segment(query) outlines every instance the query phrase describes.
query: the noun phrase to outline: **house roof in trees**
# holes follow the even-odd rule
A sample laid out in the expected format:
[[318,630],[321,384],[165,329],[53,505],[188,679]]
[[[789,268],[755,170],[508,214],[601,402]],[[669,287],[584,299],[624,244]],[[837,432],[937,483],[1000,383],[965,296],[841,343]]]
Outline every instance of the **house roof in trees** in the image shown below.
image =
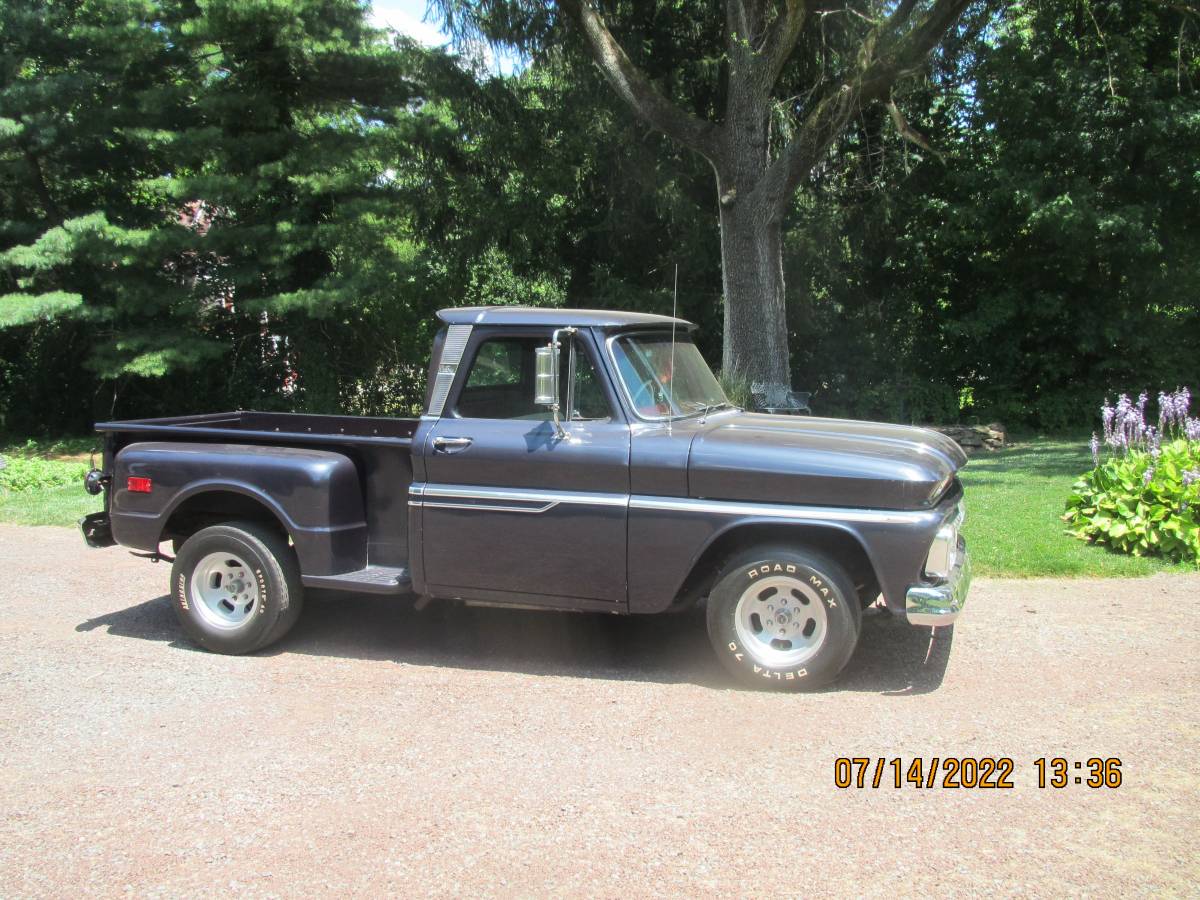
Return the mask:
[[614,329],[651,326],[670,327],[673,322],[679,328],[693,331],[697,326],[685,320],[654,314],[607,310],[532,307],[526,306],[488,306],[484,307],[459,307],[440,310],[437,315],[444,322],[451,324],[464,324],[529,325],[563,327],[569,326]]

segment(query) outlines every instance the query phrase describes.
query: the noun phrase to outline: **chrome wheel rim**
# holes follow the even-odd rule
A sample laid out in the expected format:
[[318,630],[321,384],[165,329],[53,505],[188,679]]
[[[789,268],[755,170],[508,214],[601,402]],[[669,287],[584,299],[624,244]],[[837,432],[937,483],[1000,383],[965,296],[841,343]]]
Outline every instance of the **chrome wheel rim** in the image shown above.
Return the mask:
[[771,668],[782,668],[802,665],[812,658],[822,645],[828,630],[828,618],[824,602],[813,588],[800,580],[789,576],[771,576],[756,581],[743,592],[734,610],[735,630],[743,647],[756,662]]
[[194,569],[191,579],[191,592],[195,607],[203,619],[213,627],[221,629],[235,629],[245,624],[257,610],[261,600],[258,585],[251,569],[239,556],[226,552],[209,554],[201,559]]

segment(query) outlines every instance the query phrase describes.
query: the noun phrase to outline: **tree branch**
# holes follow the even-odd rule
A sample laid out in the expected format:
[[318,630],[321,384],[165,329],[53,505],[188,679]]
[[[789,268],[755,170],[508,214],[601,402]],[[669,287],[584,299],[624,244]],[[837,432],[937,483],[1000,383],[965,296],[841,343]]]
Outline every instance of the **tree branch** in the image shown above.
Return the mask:
[[786,0],[785,9],[770,25],[760,48],[763,70],[762,80],[764,89],[768,92],[772,90],[795,46],[809,14],[811,0]]
[[917,4],[917,0],[902,0],[889,18],[888,26],[892,28],[897,28],[903,26],[909,19],[913,11]]
[[801,124],[794,137],[770,166],[755,190],[780,215],[797,186],[820,160],[861,105],[885,96],[897,79],[921,63],[958,19],[971,0],[935,0],[931,9],[920,23],[903,32],[896,29],[911,15],[911,4],[901,3],[895,14],[866,37],[854,71],[829,86]]
[[53,198],[46,182],[40,159],[27,147],[23,147],[22,151],[25,159],[32,172],[35,192],[42,204],[48,220],[55,226],[61,226],[64,220],[64,216],[60,208]]
[[716,154],[714,135],[718,126],[689,114],[665,97],[630,59],[587,0],[556,0],[556,5],[566,13],[583,34],[594,61],[615,91],[639,117],[681,144],[711,160]]
[[927,138],[916,129],[911,126],[893,100],[889,100],[886,105],[893,124],[901,138],[921,148],[937,157],[939,161],[945,164],[945,157],[931,145]]

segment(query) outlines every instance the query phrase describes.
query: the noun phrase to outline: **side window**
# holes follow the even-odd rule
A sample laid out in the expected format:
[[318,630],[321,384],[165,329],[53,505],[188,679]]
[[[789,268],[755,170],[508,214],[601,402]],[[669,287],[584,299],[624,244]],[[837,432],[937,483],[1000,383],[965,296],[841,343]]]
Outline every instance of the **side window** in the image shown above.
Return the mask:
[[[592,363],[589,353],[583,346],[576,345],[576,376],[573,397],[574,409],[570,417],[573,420],[602,420],[611,418],[609,403],[600,381],[600,377]],[[566,388],[568,360],[564,352],[563,357],[563,370],[560,376],[560,405],[565,411],[566,405]],[[545,417],[549,418],[550,414],[547,409]]]
[[519,340],[491,340],[481,346],[474,362],[465,389],[474,389],[518,385],[522,382],[521,372],[523,349]]
[[457,405],[457,413],[462,417],[505,419],[523,418],[536,411],[532,398],[533,348],[536,342],[520,338],[495,338],[481,344],[472,362]]
[[[456,407],[458,416],[473,418],[547,420],[551,419],[551,410],[533,404],[534,350],[545,343],[548,338],[516,337],[499,337],[488,340],[481,344],[473,360]],[[608,419],[611,415],[609,404],[597,372],[585,347],[577,343],[574,400],[574,410],[570,418],[574,421]],[[560,373],[562,419],[567,420],[566,401],[569,355],[564,351]]]

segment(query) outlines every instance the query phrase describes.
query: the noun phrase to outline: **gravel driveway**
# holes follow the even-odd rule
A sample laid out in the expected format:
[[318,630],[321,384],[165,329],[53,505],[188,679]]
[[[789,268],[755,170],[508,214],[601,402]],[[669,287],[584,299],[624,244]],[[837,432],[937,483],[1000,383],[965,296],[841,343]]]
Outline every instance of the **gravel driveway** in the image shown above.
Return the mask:
[[[979,581],[954,637],[937,641],[886,616],[866,619],[859,651],[838,686],[816,695],[778,695],[734,689],[711,655],[700,615],[635,619],[430,606],[423,614],[384,598],[314,597],[295,632],[277,648],[242,659],[209,655],[181,642],[165,593],[168,570],[115,549],[90,552],[71,529],[0,527],[0,890],[5,896],[67,894],[200,895],[227,888],[247,894],[701,896],[831,894],[1194,894],[1200,872],[1200,687],[1196,606],[1200,576],[1117,581]],[[832,770],[836,757],[1012,756],[1016,761],[1013,790],[835,789]],[[1125,782],[1118,789],[1038,789],[1033,759],[1120,757]]]

